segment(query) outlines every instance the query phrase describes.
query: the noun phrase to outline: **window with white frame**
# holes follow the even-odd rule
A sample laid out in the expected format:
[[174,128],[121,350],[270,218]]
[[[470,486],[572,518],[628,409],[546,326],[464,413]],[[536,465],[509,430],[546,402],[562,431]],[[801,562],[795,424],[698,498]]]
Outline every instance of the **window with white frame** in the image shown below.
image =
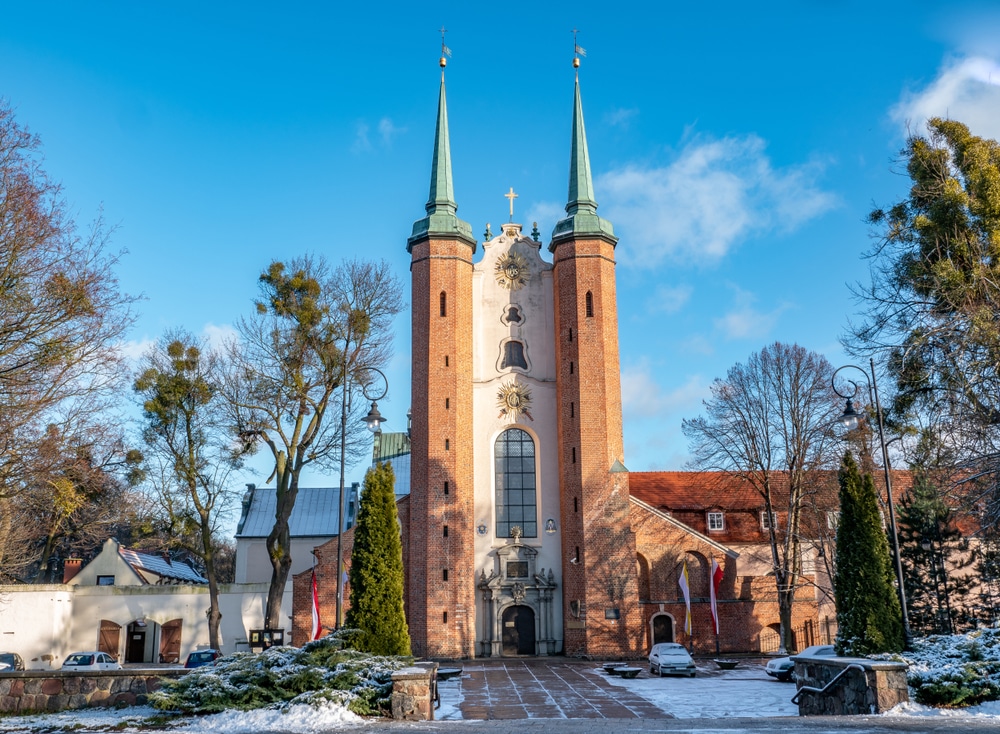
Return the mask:
[[707,527],[709,531],[721,531],[725,529],[724,520],[724,513],[719,511],[707,512]]
[[773,526],[776,530],[778,526],[775,513],[767,513],[766,510],[761,510],[760,516],[761,526],[763,530],[769,530]]
[[838,526],[839,522],[839,511],[827,511],[826,516],[827,528],[831,530],[836,530]]

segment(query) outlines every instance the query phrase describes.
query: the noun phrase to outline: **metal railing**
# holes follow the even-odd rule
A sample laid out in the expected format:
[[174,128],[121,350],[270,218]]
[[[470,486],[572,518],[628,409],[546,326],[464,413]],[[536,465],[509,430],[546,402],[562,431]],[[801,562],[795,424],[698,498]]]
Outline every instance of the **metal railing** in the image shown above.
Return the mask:
[[800,696],[804,693],[811,693],[819,695],[823,694],[848,673],[852,669],[861,671],[863,674],[867,670],[861,665],[853,662],[842,670],[822,688],[818,688],[811,686],[801,686],[791,700],[794,705],[798,705]]

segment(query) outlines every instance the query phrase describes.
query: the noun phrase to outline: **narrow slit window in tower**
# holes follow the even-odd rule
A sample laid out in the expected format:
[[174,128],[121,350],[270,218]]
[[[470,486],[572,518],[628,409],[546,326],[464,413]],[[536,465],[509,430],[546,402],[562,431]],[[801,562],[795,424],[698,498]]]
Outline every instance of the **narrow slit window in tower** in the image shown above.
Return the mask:
[[444,494],[447,495],[449,494],[449,482],[445,480],[444,485]]
[[448,355],[445,355],[444,358],[444,363],[445,367],[448,367],[449,365],[449,359]]
[[574,363],[571,361],[569,364],[569,373],[570,375],[574,374]]
[[[447,297],[446,292],[442,291],[440,294],[440,317],[447,317]],[[589,298],[589,292],[588,295]]]
[[569,327],[568,336],[568,341],[571,342],[573,341],[573,329]]
[[445,439],[445,450],[448,451],[450,450],[450,441],[449,439]]
[[571,402],[570,405],[570,417],[573,418],[575,417],[575,403]]
[[444,611],[443,614],[443,623],[446,624],[447,624],[448,620],[448,615],[447,611]]
[[444,525],[443,528],[443,537],[448,537],[448,531],[449,529],[447,525]]
[[578,498],[574,496],[573,501],[574,513],[578,513]]
[[444,581],[448,581],[448,569],[443,569],[443,575],[442,580]]
[[593,304],[593,299],[592,292],[588,291],[586,294],[585,299],[586,317],[593,317],[594,313]]
[[572,457],[572,463],[576,464],[576,448],[572,447],[571,451]]
[[450,400],[451,399],[447,398],[445,400],[445,407],[447,409],[445,410],[450,409]]

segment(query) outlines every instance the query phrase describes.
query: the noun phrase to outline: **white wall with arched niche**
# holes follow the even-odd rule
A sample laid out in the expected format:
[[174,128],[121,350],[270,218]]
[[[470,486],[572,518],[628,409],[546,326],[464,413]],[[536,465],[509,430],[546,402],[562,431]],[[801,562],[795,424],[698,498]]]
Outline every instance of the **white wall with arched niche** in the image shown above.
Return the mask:
[[[473,419],[475,506],[475,557],[477,581],[505,573],[500,564],[515,540],[497,534],[497,467],[495,459],[497,440],[508,428],[516,427],[526,432],[534,441],[536,537],[521,537],[520,543],[531,550],[535,572],[544,579],[545,616],[538,615],[540,655],[562,650],[561,554],[558,461],[555,341],[552,264],[541,259],[541,244],[524,235],[519,224],[504,224],[502,234],[483,244],[483,257],[473,268]],[[484,589],[477,589],[476,631],[480,655],[502,654],[502,645],[498,645],[498,614],[515,602],[510,595],[515,586],[493,584],[484,596]],[[505,345],[513,341],[523,345],[524,366],[503,365]]]

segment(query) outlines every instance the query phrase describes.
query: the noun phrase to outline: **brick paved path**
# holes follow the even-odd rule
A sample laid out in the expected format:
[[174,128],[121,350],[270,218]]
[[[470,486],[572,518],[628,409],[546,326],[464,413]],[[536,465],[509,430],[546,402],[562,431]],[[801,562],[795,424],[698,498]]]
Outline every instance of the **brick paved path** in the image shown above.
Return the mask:
[[590,718],[595,719],[657,719],[674,718],[624,687],[611,685],[596,671],[598,663],[572,661],[562,662],[526,658],[522,660],[481,660],[464,662],[460,683],[463,700],[459,707],[465,720]]

